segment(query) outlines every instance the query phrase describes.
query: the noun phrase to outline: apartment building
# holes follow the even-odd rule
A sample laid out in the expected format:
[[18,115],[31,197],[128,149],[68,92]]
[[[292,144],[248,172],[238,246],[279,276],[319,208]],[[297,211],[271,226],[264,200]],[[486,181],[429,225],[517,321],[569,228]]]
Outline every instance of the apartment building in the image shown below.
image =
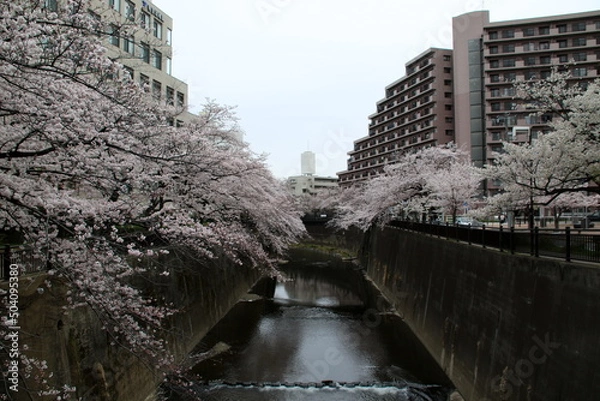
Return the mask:
[[187,84],[172,75],[173,63],[173,19],[148,0],[90,0],[90,12],[110,28],[110,35],[107,41],[107,47],[110,57],[118,59],[135,80],[146,87],[149,93],[157,99],[177,108],[182,113],[171,123],[179,125],[190,119],[191,115],[187,112],[188,92]]
[[316,175],[316,156],[314,152],[310,151],[306,151],[301,154],[301,175],[289,177],[286,181],[286,185],[289,191],[295,196],[308,195],[315,195],[321,191],[335,189],[338,185],[338,177],[326,177]]
[[[519,101],[515,96],[514,81],[533,81],[547,78],[553,68],[571,72],[573,82],[582,85],[600,77],[600,11],[594,11],[546,17],[496,22],[491,22],[489,11],[477,11],[453,17],[453,50],[429,49],[406,64],[406,75],[386,88],[386,97],[377,103],[377,112],[370,116],[369,135],[354,142],[354,149],[349,152],[348,169],[339,173],[340,185],[350,185],[378,175],[386,163],[392,163],[397,155],[409,149],[455,141],[458,147],[469,152],[474,165],[481,166],[493,162],[494,153],[501,150],[503,141],[521,143],[530,142],[549,129],[548,123],[555,117],[550,114],[539,115],[535,105]],[[499,183],[487,183],[487,190],[492,191],[499,189]]]
[[376,112],[369,116],[370,122],[367,136],[354,141],[354,149],[349,152],[348,169],[338,173],[340,186],[348,186],[368,179],[380,174],[386,164],[391,163],[403,152],[430,146],[445,144],[454,140],[453,86],[453,50],[430,48],[407,63],[405,76],[388,85],[385,89],[385,97],[376,103]]
[[[553,69],[571,72],[573,84],[584,85],[600,76],[600,11],[596,11],[537,18],[496,22],[490,22],[487,10],[456,16],[453,21],[454,77],[456,85],[455,98],[456,144],[469,150],[473,162],[480,166],[493,161],[494,152],[502,150],[502,141],[521,143],[530,142],[549,129],[548,124],[555,116],[548,114],[540,114],[535,104],[526,103],[515,98],[514,81],[533,81],[547,78]],[[488,191],[498,190],[498,183],[488,183]]]

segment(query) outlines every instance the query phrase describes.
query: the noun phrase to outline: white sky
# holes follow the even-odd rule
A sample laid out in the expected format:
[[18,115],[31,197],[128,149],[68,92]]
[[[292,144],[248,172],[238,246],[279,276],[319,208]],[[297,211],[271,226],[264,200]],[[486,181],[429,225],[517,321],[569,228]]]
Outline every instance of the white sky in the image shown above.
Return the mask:
[[451,18],[466,12],[488,9],[491,22],[596,10],[600,8],[597,0],[548,0],[541,2],[510,0],[435,0],[429,1],[369,0],[152,0],[155,4],[174,19],[173,40],[174,45],[173,74],[189,84],[189,102],[193,112],[197,112],[206,98],[237,107],[237,113],[247,141],[255,152],[268,154],[268,165],[276,177],[282,178],[300,173],[300,154],[307,149],[317,154],[317,175],[329,176],[346,169],[347,152],[352,149],[354,140],[367,135],[368,116],[375,111],[375,103],[384,97],[384,87],[405,74],[405,63],[430,47],[451,48]]

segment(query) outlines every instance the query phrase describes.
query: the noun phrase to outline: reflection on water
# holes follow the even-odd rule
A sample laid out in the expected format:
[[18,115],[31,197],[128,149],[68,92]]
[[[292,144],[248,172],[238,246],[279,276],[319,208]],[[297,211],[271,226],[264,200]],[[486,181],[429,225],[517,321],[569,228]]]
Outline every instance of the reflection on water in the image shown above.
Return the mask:
[[398,317],[388,317],[381,319],[370,305],[374,305],[361,274],[355,267],[318,254],[295,251],[284,270],[289,280],[277,284],[273,299],[259,302],[241,303],[204,339],[198,351],[206,351],[219,341],[229,343],[231,350],[198,364],[192,371],[204,381],[196,385],[204,400],[303,400],[307,399],[330,400],[445,400],[447,389],[440,385],[449,385],[448,381],[406,329]]

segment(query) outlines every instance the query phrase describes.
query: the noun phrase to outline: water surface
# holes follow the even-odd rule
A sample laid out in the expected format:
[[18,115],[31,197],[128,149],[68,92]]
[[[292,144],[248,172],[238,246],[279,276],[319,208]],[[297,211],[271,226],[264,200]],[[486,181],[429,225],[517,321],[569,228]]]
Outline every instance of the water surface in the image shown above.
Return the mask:
[[[198,378],[194,387],[204,400],[445,400],[451,384],[402,322],[377,295],[364,279],[358,266],[314,251],[296,250],[290,254],[290,262],[282,268],[288,279],[278,283],[271,299],[239,303],[203,340],[196,352],[206,352],[217,344],[230,346],[229,350],[196,365],[193,369]],[[170,400],[193,399],[174,395]]]

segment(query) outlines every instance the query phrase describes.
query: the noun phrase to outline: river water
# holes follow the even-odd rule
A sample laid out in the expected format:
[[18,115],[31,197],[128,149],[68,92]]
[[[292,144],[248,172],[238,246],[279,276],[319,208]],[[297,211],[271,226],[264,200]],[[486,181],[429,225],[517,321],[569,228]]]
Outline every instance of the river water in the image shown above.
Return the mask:
[[195,352],[215,355],[193,367],[192,371],[196,378],[188,390],[193,389],[195,395],[184,395],[182,390],[170,394],[169,401],[196,400],[248,400],[252,401],[303,400],[415,400],[446,400],[452,385],[400,319],[367,282],[356,265],[325,254],[307,250],[292,250],[289,262],[281,267],[288,279],[277,283],[273,299],[251,299],[238,303],[228,315],[205,337]]

